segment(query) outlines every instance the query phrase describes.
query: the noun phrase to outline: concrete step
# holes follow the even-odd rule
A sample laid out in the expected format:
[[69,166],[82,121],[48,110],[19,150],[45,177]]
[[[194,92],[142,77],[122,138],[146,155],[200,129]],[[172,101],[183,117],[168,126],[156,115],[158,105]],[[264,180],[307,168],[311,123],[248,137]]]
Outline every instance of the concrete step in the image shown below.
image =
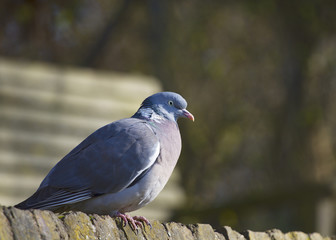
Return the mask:
[[0,86],[0,102],[1,106],[15,107],[40,111],[51,112],[84,117],[95,118],[109,118],[128,117],[136,111],[140,105],[141,101],[137,103],[128,103],[113,99],[97,99],[67,94],[60,94],[53,92],[48,92],[11,86]]
[[32,193],[37,189],[41,182],[41,177],[39,176],[25,175],[14,175],[10,173],[0,173],[0,180],[1,178],[0,186],[0,190],[1,194],[3,194],[11,196],[20,196],[27,195],[27,196]]
[[67,94],[81,96],[85,98],[90,97],[97,99],[108,99],[115,98],[125,103],[129,103],[133,104],[142,101],[144,96],[148,96],[155,91],[159,90],[161,87],[155,79],[151,77],[138,74],[130,74],[114,73],[82,68],[73,68],[61,67],[49,64],[26,62],[13,62],[0,58],[0,86],[6,86],[19,87],[27,89],[40,90],[44,92],[50,92],[60,94]]
[[26,154],[34,154],[38,156],[42,156],[59,157],[63,156],[80,143],[81,140],[75,137],[62,135],[58,135],[42,134],[38,133],[33,135],[28,132],[11,130],[2,128],[0,131],[0,149],[6,149],[14,152],[18,152]]
[[1,107],[0,128],[11,129],[18,131],[24,131],[28,132],[32,134],[51,134],[66,135],[75,136],[79,138],[83,138],[100,127],[101,127],[117,119],[100,118],[102,119],[94,118],[86,118],[70,115],[63,114],[52,112],[38,111],[30,109],[14,107],[9,107],[5,105]]
[[8,173],[19,174],[32,175],[44,177],[56,163],[60,160],[56,157],[44,156],[38,156],[35,154],[29,154],[17,152],[13,152],[6,149],[1,149],[0,152],[1,157],[0,160],[0,173]]

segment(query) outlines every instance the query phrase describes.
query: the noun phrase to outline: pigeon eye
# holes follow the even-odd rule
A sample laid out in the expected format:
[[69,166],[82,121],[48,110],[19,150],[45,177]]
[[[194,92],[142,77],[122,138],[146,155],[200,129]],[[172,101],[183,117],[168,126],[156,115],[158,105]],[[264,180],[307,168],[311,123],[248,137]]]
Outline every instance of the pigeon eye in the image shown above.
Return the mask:
[[173,101],[168,101],[168,104],[171,106],[173,106]]

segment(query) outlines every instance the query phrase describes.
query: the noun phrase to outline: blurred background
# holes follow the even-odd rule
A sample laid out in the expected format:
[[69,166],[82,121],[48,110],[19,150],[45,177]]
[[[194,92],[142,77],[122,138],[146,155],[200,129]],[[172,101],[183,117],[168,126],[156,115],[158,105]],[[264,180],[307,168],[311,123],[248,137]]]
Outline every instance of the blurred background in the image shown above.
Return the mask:
[[130,116],[144,98],[152,93],[163,90],[179,92],[188,100],[190,110],[195,116],[196,122],[180,121],[183,143],[182,155],[170,185],[158,202],[145,208],[154,218],[190,223],[209,223],[216,227],[228,225],[237,230],[262,230],[277,228],[284,231],[297,230],[309,232],[318,231],[324,234],[335,234],[336,228],[335,216],[336,96],[336,1],[301,0],[295,1],[274,0],[242,1],[187,1],[86,0],[82,1],[2,0],[0,6],[0,179],[0,204],[13,204],[29,196],[52,166],[96,128],[119,118]]

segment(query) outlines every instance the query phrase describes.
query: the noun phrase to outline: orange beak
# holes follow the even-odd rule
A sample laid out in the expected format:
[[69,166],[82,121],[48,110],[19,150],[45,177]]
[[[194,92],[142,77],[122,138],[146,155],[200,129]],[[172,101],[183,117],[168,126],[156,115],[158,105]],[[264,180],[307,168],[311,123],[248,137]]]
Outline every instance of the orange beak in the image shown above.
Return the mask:
[[195,120],[193,115],[188,111],[185,109],[183,109],[183,113],[185,117],[193,121],[194,123],[194,119]]

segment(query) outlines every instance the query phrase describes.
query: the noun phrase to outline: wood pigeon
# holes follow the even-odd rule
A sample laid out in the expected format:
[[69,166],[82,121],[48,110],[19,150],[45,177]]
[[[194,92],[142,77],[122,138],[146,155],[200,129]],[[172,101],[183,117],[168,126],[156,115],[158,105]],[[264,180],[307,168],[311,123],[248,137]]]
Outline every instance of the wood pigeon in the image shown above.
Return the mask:
[[37,190],[30,198],[14,206],[21,209],[45,209],[60,212],[72,210],[89,213],[104,214],[116,217],[121,217],[125,223],[129,222],[135,230],[143,222],[150,225],[149,221],[143,217],[131,217],[125,213],[136,210],[150,203],[159,193],[163,188],[171,175],[179,157],[181,149],[181,139],[177,121],[181,117],[187,118],[194,121],[194,116],[186,110],[187,104],[186,100],[177,93],[169,92],[161,92],[150,96],[143,101],[139,109],[132,117],[119,120],[102,127],[91,134],[54,166],[42,182]]

